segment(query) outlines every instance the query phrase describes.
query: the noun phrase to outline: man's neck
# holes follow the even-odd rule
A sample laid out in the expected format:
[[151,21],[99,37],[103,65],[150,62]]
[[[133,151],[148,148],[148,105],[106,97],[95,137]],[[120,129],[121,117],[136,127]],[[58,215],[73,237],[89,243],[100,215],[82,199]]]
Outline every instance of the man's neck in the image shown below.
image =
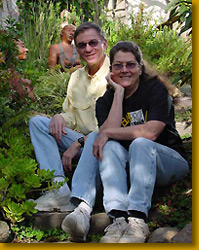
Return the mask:
[[104,55],[103,59],[100,61],[101,62],[96,65],[92,64],[93,65],[87,65],[88,69],[89,76],[90,74],[91,76],[95,75],[97,71],[101,68],[104,62],[106,56]]

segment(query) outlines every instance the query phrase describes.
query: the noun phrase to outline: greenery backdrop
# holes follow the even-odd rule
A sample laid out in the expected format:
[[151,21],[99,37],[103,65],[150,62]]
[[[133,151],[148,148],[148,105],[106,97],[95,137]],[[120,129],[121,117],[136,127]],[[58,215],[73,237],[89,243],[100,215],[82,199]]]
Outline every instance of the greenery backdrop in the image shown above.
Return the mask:
[[[106,19],[106,1],[63,1],[59,0],[47,1],[37,0],[33,1],[17,0],[20,11],[20,19],[18,24],[9,19],[7,32],[0,29],[0,74],[0,177],[0,219],[7,220],[15,231],[20,231],[16,225],[31,218],[33,213],[37,212],[34,208],[34,204],[27,199],[39,196],[41,190],[53,188],[51,180],[53,173],[38,170],[36,161],[28,130],[28,121],[31,116],[40,113],[51,116],[61,111],[62,104],[65,97],[67,85],[70,76],[68,72],[61,73],[58,66],[56,71],[48,72],[48,51],[51,44],[60,41],[60,25],[62,21],[59,13],[68,6],[70,13],[69,22],[79,25],[83,21],[94,21],[99,24],[106,33],[108,44],[107,55],[112,46],[119,40],[130,40],[135,42],[140,46],[145,58],[149,63],[172,81],[178,87],[184,85],[191,86],[192,66],[191,56],[192,52],[192,4],[190,0],[171,1],[167,8],[170,12],[170,16],[167,22],[161,25],[157,22],[151,25],[152,13],[146,13],[143,5],[141,5],[138,13],[131,13],[130,21],[131,25],[127,26],[120,21]],[[152,230],[161,225],[177,225],[180,229],[191,220],[191,196],[185,194],[191,187],[191,173],[185,180],[185,186],[173,186],[169,193],[164,196],[153,205],[158,208],[164,216],[151,223]],[[29,51],[27,60],[22,62],[16,59],[17,48],[12,38],[18,38],[24,41]],[[23,80],[24,78],[32,81],[28,89]],[[172,24],[177,22],[180,29],[172,29]],[[188,30],[188,36],[184,35]],[[181,217],[179,213],[184,213]]]

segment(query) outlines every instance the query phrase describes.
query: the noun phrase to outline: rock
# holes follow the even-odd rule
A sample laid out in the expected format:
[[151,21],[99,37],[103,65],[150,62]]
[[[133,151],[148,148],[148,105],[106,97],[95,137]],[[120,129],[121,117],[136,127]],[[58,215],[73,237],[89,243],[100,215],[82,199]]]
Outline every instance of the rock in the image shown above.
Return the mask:
[[171,243],[192,243],[192,223],[187,224],[179,233],[178,233],[171,239]]
[[7,242],[8,239],[10,235],[10,232],[9,227],[7,223],[3,221],[0,221],[0,243],[4,243]]
[[[40,212],[35,215],[34,216],[34,227],[39,228],[44,230],[44,229],[61,228],[61,224],[63,220],[70,212]],[[106,226],[107,226],[110,224],[110,220],[106,213],[96,213],[91,216],[90,229],[90,233],[93,234],[102,234]]]
[[61,228],[61,224],[66,215],[67,215],[71,212],[40,212],[35,215],[34,216],[34,227],[44,230],[45,229],[60,228]]
[[176,122],[176,128],[180,135],[181,136],[188,134],[192,134],[192,124],[188,124],[185,122]]
[[98,213],[91,216],[91,221],[90,225],[91,225],[90,229],[90,233],[93,234],[103,234],[105,228],[111,223],[110,219],[107,215],[106,213]]
[[170,241],[178,232],[177,228],[173,227],[161,227],[163,228],[159,228],[154,231],[151,235],[147,243],[169,243]]

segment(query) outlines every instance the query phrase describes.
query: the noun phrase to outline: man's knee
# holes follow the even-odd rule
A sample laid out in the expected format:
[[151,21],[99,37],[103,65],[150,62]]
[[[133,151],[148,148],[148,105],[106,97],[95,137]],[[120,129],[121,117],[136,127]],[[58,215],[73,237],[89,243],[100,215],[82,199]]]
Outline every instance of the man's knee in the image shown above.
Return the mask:
[[42,116],[39,115],[35,116],[31,118],[30,117],[29,123],[29,127],[30,129],[36,127],[38,127],[42,124],[47,122],[48,121],[49,123],[50,119],[49,118]]
[[89,134],[86,141],[93,142],[94,143],[97,138],[99,134],[98,132],[93,132],[89,133]]

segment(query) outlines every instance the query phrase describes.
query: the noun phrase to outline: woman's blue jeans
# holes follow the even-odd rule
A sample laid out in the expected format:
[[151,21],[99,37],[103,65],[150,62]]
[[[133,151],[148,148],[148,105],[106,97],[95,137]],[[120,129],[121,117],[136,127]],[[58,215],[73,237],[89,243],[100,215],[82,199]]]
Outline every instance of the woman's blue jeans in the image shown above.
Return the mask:
[[62,137],[60,143],[57,142],[55,138],[51,135],[49,131],[49,127],[51,119],[48,118],[43,116],[36,116],[32,118],[31,118],[29,122],[29,127],[32,144],[33,144],[36,157],[37,161],[39,165],[40,169],[51,170],[49,171],[54,170],[54,176],[60,176],[64,177],[65,176],[61,159],[60,154],[60,152],[65,152],[74,142],[78,140],[78,138],[84,136],[84,135],[66,127],[65,130],[67,133],[67,135],[62,134]]
[[[104,193],[103,200],[104,207],[107,213],[114,209],[123,211],[134,210],[141,211],[147,215],[151,205],[152,194],[153,194],[155,184],[159,186],[165,186],[170,184],[174,175],[177,180],[186,175],[189,171],[188,162],[176,151],[170,148],[144,138],[136,138],[131,144],[128,152],[119,142],[111,140],[107,142],[103,149],[103,159],[100,163],[93,155],[93,145],[99,133],[92,132],[88,137],[83,151],[77,167],[73,176],[71,197],[83,200],[91,206],[93,207],[95,202],[97,187],[99,182],[99,178],[101,178]],[[128,190],[127,179],[127,170],[126,172],[127,161],[129,164],[129,169],[130,187]]]

